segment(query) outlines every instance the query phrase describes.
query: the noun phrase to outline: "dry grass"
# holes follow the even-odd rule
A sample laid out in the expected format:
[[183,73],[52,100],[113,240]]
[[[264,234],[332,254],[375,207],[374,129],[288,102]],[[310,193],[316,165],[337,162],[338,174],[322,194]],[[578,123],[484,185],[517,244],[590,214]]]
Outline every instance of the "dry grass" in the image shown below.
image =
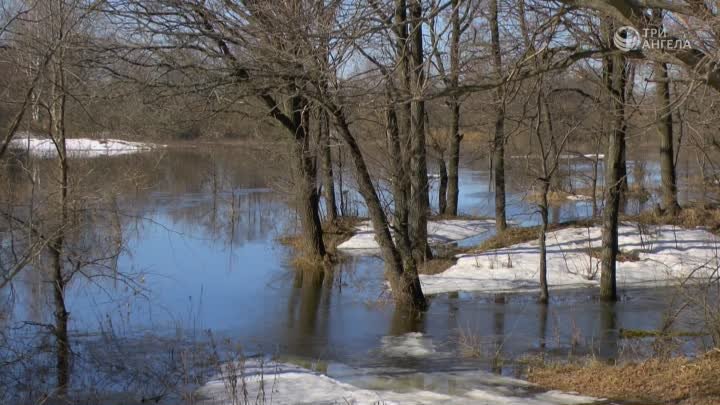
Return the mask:
[[469,328],[459,328],[458,331],[457,342],[459,351],[462,356],[470,358],[482,358],[487,357],[487,351],[486,346],[480,334],[475,332]]
[[323,223],[323,239],[328,256],[324,261],[322,258],[303,253],[305,249],[301,235],[286,235],[276,238],[278,242],[293,249],[295,256],[290,260],[290,264],[294,267],[301,270],[306,270],[322,268],[333,262],[338,261],[340,257],[337,253],[337,246],[348,239],[353,235],[355,227],[363,219],[355,217],[342,217],[333,222],[327,222]]
[[[548,203],[551,205],[560,205],[572,200],[572,196],[587,196],[586,194],[578,193],[573,194],[565,191],[550,191],[548,194]],[[527,202],[535,204],[540,204],[542,199],[542,193],[533,193],[528,195],[524,198]]]
[[717,349],[695,359],[681,357],[668,359],[650,359],[642,362],[613,365],[591,360],[576,364],[544,364],[530,368],[528,374],[528,379],[544,388],[578,392],[585,395],[631,401],[644,401],[661,404],[706,405],[720,403],[720,353]]
[[[616,258],[616,262],[636,262],[640,260],[639,253],[641,252],[638,250],[633,250],[629,251],[625,250],[620,250]],[[602,259],[602,247],[593,247],[588,249],[589,250],[588,254],[594,258],[600,260]]]
[[418,267],[419,274],[430,275],[437,274],[442,272],[446,270],[457,262],[457,260],[452,258],[441,258],[434,258],[425,262]]
[[[528,242],[537,239],[539,234],[540,228],[538,225],[533,227],[514,227],[506,229],[505,231],[487,239],[473,251],[480,252],[508,247],[516,244]],[[583,220],[563,222],[558,224],[550,224],[548,227],[548,232],[554,231],[570,227],[586,227],[596,225],[593,219]]]
[[443,214],[437,213],[439,214],[430,215],[428,218],[429,221],[444,220],[493,220],[493,217],[483,216],[477,216],[464,214],[452,215]]
[[720,209],[716,208],[708,208],[697,206],[683,207],[677,215],[669,215],[656,210],[644,211],[638,215],[630,216],[625,216],[621,219],[625,221],[631,221],[651,225],[674,225],[686,228],[705,227],[710,231],[716,233],[720,233]]
[[339,217],[336,221],[323,223],[323,239],[327,250],[332,253],[336,253],[337,247],[339,245],[352,237],[358,224],[364,220],[362,218],[354,217]]

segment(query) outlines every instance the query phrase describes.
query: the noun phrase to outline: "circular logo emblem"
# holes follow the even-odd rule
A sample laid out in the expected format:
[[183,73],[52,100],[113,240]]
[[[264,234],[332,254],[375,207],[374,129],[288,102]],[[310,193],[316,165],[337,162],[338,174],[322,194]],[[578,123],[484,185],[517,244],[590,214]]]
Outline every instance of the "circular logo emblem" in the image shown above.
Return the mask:
[[640,34],[638,30],[632,27],[628,26],[623,26],[618,28],[614,35],[613,40],[614,43],[617,48],[625,52],[638,49],[641,47],[642,41]]

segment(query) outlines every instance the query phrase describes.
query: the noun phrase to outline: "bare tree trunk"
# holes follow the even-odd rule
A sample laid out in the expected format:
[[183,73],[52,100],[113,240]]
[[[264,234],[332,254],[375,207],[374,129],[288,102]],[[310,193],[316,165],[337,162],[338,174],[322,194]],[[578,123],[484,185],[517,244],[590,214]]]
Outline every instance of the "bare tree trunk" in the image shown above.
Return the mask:
[[330,145],[331,141],[330,134],[329,119],[325,110],[320,110],[320,134],[322,149],[322,176],[324,193],[327,215],[327,220],[331,222],[335,222],[338,216],[337,206],[335,192],[335,187],[333,171],[332,153]]
[[626,149],[624,146],[622,154],[621,161],[619,165],[620,174],[619,180],[620,184],[619,209],[620,214],[624,214],[626,212],[627,204],[628,204],[629,190],[628,176],[627,165]]
[[[548,195],[553,183],[554,174],[556,173],[559,165],[560,153],[555,137],[549,103],[540,89],[537,98],[538,118],[538,122],[535,130],[538,137],[538,143],[541,153],[542,181],[542,191],[540,209],[542,223],[539,236],[540,260],[540,287],[541,293],[539,299],[540,304],[547,304],[549,301],[549,294],[547,280],[547,258],[546,237],[549,220],[549,210]],[[541,133],[543,130],[550,143],[549,155],[544,145]],[[550,156],[553,160],[551,170],[548,166],[548,160]],[[559,214],[554,217],[558,221]],[[545,125],[540,125],[544,122]]]
[[414,256],[417,263],[423,263],[429,256],[430,251],[427,242],[427,218],[429,207],[429,197],[426,156],[425,121],[425,104],[423,93],[425,84],[422,22],[423,14],[422,4],[420,0],[411,0],[409,7],[411,33],[410,38],[410,59],[411,86],[412,99],[410,103],[411,108],[410,149],[410,172],[411,194],[409,204],[409,232]]
[[[393,177],[392,182],[394,201],[394,208],[393,225],[395,229],[395,239],[397,248],[404,259],[412,256],[411,243],[409,239],[408,218],[408,203],[410,183],[404,162],[400,159],[391,161],[391,167],[393,171]],[[390,90],[388,87],[387,92],[389,105],[386,110],[386,126],[388,141],[392,156],[401,156],[402,152],[400,136],[400,132],[396,109],[392,103]]]
[[373,227],[376,239],[380,247],[395,300],[397,304],[423,310],[427,308],[427,302],[422,291],[415,261],[412,254],[402,257],[391,236],[388,221],[374,186],[361,151],[340,108],[333,108],[333,112],[340,135],[346,143],[355,168],[359,192],[364,198]]
[[[451,113],[451,130],[448,148],[449,152],[447,168],[448,179],[447,182],[447,204],[445,209],[440,208],[440,212],[455,217],[458,213],[459,187],[459,171],[460,145],[462,138],[459,130],[460,124],[460,103],[457,95],[451,95],[448,102]],[[460,25],[459,8],[460,0],[452,0],[451,24],[452,28],[450,42],[450,68],[449,83],[451,88],[456,89],[459,85],[459,77],[460,65],[459,54],[461,29]]]
[[549,179],[543,179],[542,184],[542,199],[540,209],[542,223],[538,238],[540,253],[540,266],[539,270],[540,274],[540,293],[539,302],[545,304],[549,302],[549,294],[547,280],[546,235],[549,221],[548,216],[548,195],[550,188],[550,183]]
[[[328,222],[334,223],[337,219],[338,215],[335,191],[335,180],[333,174],[333,166],[330,129],[330,118],[326,109],[319,106],[319,126],[320,134],[322,177]],[[330,7],[326,9],[324,0],[316,0],[318,9],[323,11],[321,18],[320,33],[321,37],[320,44],[320,49],[322,52],[322,69],[326,76],[321,82],[322,91],[326,93],[328,88],[328,82],[331,78],[336,76],[336,72],[330,68],[330,42],[332,26],[335,15],[335,7]]]
[[[288,102],[290,108],[287,114],[281,110],[281,106],[269,92],[265,91],[258,92],[257,97],[269,110],[269,115],[285,128],[294,141],[294,161],[298,175],[296,195],[296,206],[300,219],[304,246],[306,254],[321,258],[326,255],[323,238],[319,209],[320,196],[316,186],[317,172],[314,153],[310,150],[309,107],[307,97],[302,95],[304,83],[298,79],[288,80],[287,86],[293,95]],[[216,44],[220,55],[227,60],[233,71],[233,75],[236,79],[249,80],[250,75],[245,66],[233,52],[233,48],[227,44],[224,36],[218,33],[213,14],[210,9],[203,6],[190,5],[188,9],[182,9],[192,13],[202,28]],[[306,50],[295,47],[292,51],[299,58]],[[262,11],[254,7],[251,11],[262,18]],[[287,44],[273,44],[272,47],[282,47]],[[293,2],[292,6],[298,6],[299,2]]]
[[592,196],[592,214],[593,218],[597,217],[599,213],[599,209],[597,200],[598,176],[600,160],[599,155],[600,141],[598,137],[598,141],[596,147],[596,152],[594,156],[593,165],[593,169],[591,182],[592,182],[591,188]]
[[70,375],[70,345],[68,333],[68,323],[69,315],[66,308],[65,299],[66,282],[63,270],[63,253],[65,241],[65,231],[69,221],[68,208],[68,166],[65,137],[65,114],[66,102],[64,69],[61,54],[59,63],[54,66],[53,74],[52,108],[50,132],[57,145],[60,174],[60,222],[58,226],[57,234],[50,244],[52,279],[54,291],[54,316],[55,320],[54,331],[56,339],[56,356],[57,390],[59,396],[65,396],[69,387]]
[[[671,95],[667,63],[657,62],[654,63],[656,115],[656,128],[659,136],[660,144],[660,159],[661,175],[662,197],[664,208],[669,215],[676,215],[680,208],[678,203],[677,194],[676,172],[674,160],[673,125],[671,105]],[[655,9],[653,13],[654,24],[659,30],[664,31],[663,22],[662,11]]]
[[340,200],[339,205],[339,212],[340,216],[348,216],[348,211],[347,202],[345,197],[344,176],[343,178],[344,164],[344,149],[341,147],[339,147],[336,154],[337,160],[337,170],[338,188],[338,192]]
[[608,144],[605,180],[606,188],[602,235],[601,275],[600,298],[605,301],[617,301],[616,280],[616,260],[618,252],[618,224],[624,167],[624,158],[626,124],[625,115],[625,103],[626,69],[624,56],[618,54],[605,59],[605,79],[610,98],[611,110],[613,114],[612,121],[612,127]]
[[317,172],[316,168],[315,157],[310,149],[309,122],[309,109],[306,101],[301,97],[297,96],[292,99],[292,115],[296,130],[294,145],[298,176],[297,182],[296,207],[300,220],[304,247],[308,255],[318,258],[323,258],[326,254],[323,238],[319,208],[320,197],[316,183]]
[[439,175],[438,200],[439,213],[446,213],[448,208],[447,204],[448,204],[446,197],[448,186],[448,173],[445,162],[444,155],[442,154],[438,157]]
[[[498,86],[495,93],[495,129],[493,141],[493,161],[495,188],[495,210],[496,228],[499,233],[507,229],[506,210],[505,181],[504,146],[505,141],[504,136],[505,107],[504,104],[504,90],[502,86]],[[490,19],[491,39],[494,69],[498,78],[502,77],[502,62],[500,42],[498,12],[498,0],[490,0],[489,6],[490,10]]]
[[57,391],[59,396],[65,396],[69,385],[70,377],[70,346],[68,332],[68,326],[69,314],[67,311],[65,303],[65,283],[63,271],[62,255],[64,240],[63,231],[59,231],[59,235],[55,239],[52,244],[51,251],[51,258],[52,274],[54,297],[54,317],[55,319],[54,332],[56,340],[56,353]]
[[674,159],[673,128],[671,108],[670,90],[667,64],[663,63],[655,63],[655,75],[658,81],[655,84],[656,88],[657,106],[659,116],[656,125],[660,140],[660,156],[661,178],[664,208],[668,214],[675,215],[680,208],[677,197],[677,192],[676,173]]

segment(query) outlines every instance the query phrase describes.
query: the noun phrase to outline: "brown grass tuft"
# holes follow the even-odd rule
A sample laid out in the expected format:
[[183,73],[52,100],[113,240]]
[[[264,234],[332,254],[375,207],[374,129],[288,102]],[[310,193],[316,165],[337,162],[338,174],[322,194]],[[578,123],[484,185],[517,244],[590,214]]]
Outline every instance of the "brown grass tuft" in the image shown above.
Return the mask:
[[[509,228],[502,232],[486,240],[478,246],[475,252],[482,252],[490,250],[503,248],[517,244],[531,241],[537,239],[540,229],[539,225],[531,227],[515,227]],[[548,232],[554,231],[570,227],[583,227],[596,225],[593,219],[581,220],[564,222],[557,224],[550,224],[548,227]]]
[[720,233],[720,209],[716,208],[707,208],[700,206],[689,206],[683,208],[675,215],[670,215],[657,209],[645,211],[637,215],[623,217],[623,221],[631,221],[651,225],[674,225],[686,228],[704,227],[716,234]]
[[355,217],[342,217],[333,222],[327,222],[323,223],[323,239],[328,256],[325,260],[321,258],[304,253],[305,248],[301,235],[285,235],[277,238],[278,242],[293,249],[295,256],[290,260],[290,264],[298,270],[303,270],[318,269],[340,260],[341,256],[337,254],[337,246],[352,236],[357,225],[362,219]]
[[364,219],[356,217],[340,217],[333,222],[325,221],[322,226],[323,230],[323,239],[327,250],[332,253],[336,253],[337,247],[339,245],[350,238],[354,234],[356,226]]
[[695,359],[681,357],[668,359],[650,359],[642,362],[613,365],[593,360],[589,360],[576,364],[544,364],[531,367],[528,373],[528,379],[544,388],[578,392],[585,395],[631,401],[645,401],[662,404],[705,405],[720,403],[720,360],[720,353],[717,349]]
[[450,267],[456,263],[457,259],[447,258],[434,258],[429,260],[422,264],[418,267],[418,271],[420,274],[431,275],[440,273],[446,270]]
[[[640,250],[629,250],[631,251],[624,250],[620,250],[616,258],[616,262],[636,262],[640,260],[639,256]],[[593,247],[587,250],[589,250],[588,254],[594,258],[600,260],[602,259],[602,247]]]

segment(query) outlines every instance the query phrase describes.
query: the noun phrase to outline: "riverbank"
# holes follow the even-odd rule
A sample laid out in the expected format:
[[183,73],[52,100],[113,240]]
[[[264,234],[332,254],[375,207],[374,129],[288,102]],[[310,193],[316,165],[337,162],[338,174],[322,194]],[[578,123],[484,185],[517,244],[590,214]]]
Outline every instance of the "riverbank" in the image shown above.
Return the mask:
[[[621,255],[617,265],[617,282],[619,287],[648,287],[681,283],[690,279],[705,279],[720,265],[718,250],[720,238],[703,229],[686,229],[671,225],[648,225],[626,222],[619,227],[619,248]],[[456,264],[440,274],[420,276],[423,290],[426,294],[435,294],[464,291],[491,293],[533,293],[539,290],[540,249],[536,240],[496,249],[459,255]],[[598,254],[601,245],[602,227],[589,225],[585,227],[569,227],[547,233],[547,254],[548,284],[551,290],[599,286],[600,270],[600,260]]]
[[[67,138],[65,141],[65,150],[68,156],[73,157],[80,157],[87,158],[101,156],[114,156],[153,150],[153,149],[165,147],[164,145],[142,142],[133,142],[119,139],[107,138],[96,139],[84,138]],[[17,151],[21,151],[25,150],[32,155],[43,157],[51,157],[57,154],[58,147],[53,140],[47,137],[36,134],[24,133],[17,135],[10,144],[11,148]]]
[[276,404],[318,403],[357,404],[441,404],[446,403],[459,404],[512,405],[575,405],[595,403],[597,399],[556,390],[543,390],[525,381],[476,370],[460,369],[449,372],[452,377],[453,388],[429,385],[424,390],[388,384],[388,379],[394,376],[401,379],[431,381],[441,375],[449,379],[448,372],[415,372],[398,368],[381,370],[344,368],[342,373],[345,378],[360,385],[343,382],[320,373],[291,364],[257,360],[249,360],[225,365],[225,373],[217,376],[198,390],[195,395],[201,404],[228,404],[235,403],[232,398],[238,398],[240,403],[258,402]]
[[591,359],[585,359],[570,363],[558,363],[538,364],[530,368],[528,372],[529,381],[547,389],[573,391],[585,395],[635,403],[696,405],[707,405],[720,403],[720,387],[717,383],[720,378],[720,351],[716,349],[696,357],[654,358],[639,362],[632,362],[617,364],[609,364]]

